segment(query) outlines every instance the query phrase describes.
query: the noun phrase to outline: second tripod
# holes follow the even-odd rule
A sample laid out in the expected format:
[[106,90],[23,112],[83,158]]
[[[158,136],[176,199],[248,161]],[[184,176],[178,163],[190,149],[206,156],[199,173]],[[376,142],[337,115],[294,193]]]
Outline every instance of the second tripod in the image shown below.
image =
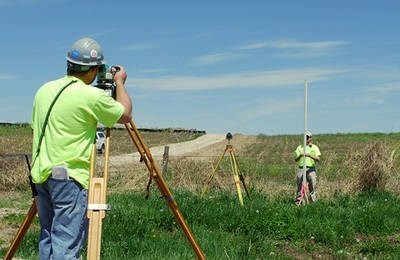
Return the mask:
[[219,159],[213,171],[209,177],[207,183],[207,184],[202,193],[203,195],[207,190],[209,185],[214,176],[214,175],[219,168],[220,164],[226,153],[229,153],[229,157],[230,161],[231,169],[234,176],[234,182],[236,187],[239,200],[239,201],[242,206],[244,205],[242,193],[240,185],[240,181],[241,182],[246,193],[249,198],[250,198],[250,196],[247,187],[245,183],[244,177],[241,173],[238,164],[236,157],[234,153],[234,149],[232,144],[230,144],[231,139],[234,137],[232,135],[229,131],[226,136],[228,143],[223,153]]

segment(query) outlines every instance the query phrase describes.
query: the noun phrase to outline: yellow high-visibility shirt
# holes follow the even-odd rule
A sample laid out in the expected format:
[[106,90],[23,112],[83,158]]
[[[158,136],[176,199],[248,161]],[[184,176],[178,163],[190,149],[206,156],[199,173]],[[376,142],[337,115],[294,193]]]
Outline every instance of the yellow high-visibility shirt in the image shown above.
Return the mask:
[[[52,167],[62,165],[68,168],[69,177],[80,183],[84,188],[88,188],[89,178],[91,148],[94,141],[98,121],[108,127],[112,126],[120,119],[124,112],[124,106],[116,101],[103,90],[86,84],[78,78],[68,75],[57,80],[51,81],[43,85],[37,92],[34,99],[32,118],[33,139],[32,156],[34,163],[31,173],[32,179],[34,183],[43,183],[51,176]],[[46,115],[53,100],[60,90],[66,85],[73,80],[77,81],[66,88],[61,94],[57,100],[50,113],[48,123],[45,130],[45,134],[40,147],[40,152],[35,161],[36,152]]]
[[[314,144],[311,144],[306,146],[306,154],[308,153],[314,157],[318,157],[322,155],[318,146]],[[306,161],[306,167],[315,167],[316,163],[315,160],[309,157],[305,157]],[[304,147],[303,145],[299,145],[296,149],[294,153],[294,158],[296,158],[301,154],[304,152]],[[304,156],[302,156],[297,163],[299,167],[303,167],[304,163]]]

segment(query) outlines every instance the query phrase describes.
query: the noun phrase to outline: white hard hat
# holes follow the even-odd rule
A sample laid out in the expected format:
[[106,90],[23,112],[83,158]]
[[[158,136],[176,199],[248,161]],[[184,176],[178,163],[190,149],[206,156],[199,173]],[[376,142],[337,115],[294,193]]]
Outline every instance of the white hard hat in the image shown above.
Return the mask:
[[85,66],[98,66],[104,64],[104,59],[103,52],[101,47],[94,39],[86,37],[78,40],[71,47],[67,54],[66,59],[70,62],[74,64]]

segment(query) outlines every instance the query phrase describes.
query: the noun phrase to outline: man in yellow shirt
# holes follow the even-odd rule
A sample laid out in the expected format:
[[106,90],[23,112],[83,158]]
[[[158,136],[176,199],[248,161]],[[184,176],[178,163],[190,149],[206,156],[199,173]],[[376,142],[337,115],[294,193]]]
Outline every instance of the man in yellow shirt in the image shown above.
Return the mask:
[[306,167],[306,179],[308,183],[308,187],[310,194],[311,199],[314,203],[316,200],[316,184],[317,180],[316,171],[316,162],[320,161],[321,154],[320,150],[318,146],[312,143],[312,136],[311,132],[307,131],[306,134],[306,142],[305,157],[304,154],[304,145],[299,145],[296,149],[294,153],[294,158],[297,163],[298,167],[297,176],[297,190],[296,203],[300,203],[302,195],[301,189],[302,189],[303,183],[304,163]]
[[58,79],[48,82],[39,88],[34,99],[32,115],[33,143],[32,153],[33,157],[31,175],[39,196],[36,199],[40,225],[39,252],[39,259],[79,259],[80,251],[86,241],[88,221],[86,214],[88,190],[91,147],[94,141],[98,121],[107,127],[111,127],[116,123],[126,123],[130,121],[132,107],[131,100],[124,86],[127,76],[123,67],[119,65],[119,70],[113,74],[116,87],[116,96],[115,100],[105,91],[90,85],[95,79],[100,68],[105,65],[102,48],[96,41],[90,38],[82,38],[74,43],[67,54],[67,75]]

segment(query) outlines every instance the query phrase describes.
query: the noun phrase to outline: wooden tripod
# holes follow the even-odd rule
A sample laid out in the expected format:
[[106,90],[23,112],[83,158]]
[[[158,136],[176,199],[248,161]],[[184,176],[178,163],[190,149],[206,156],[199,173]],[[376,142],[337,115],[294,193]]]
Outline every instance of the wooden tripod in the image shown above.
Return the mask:
[[178,206],[166,184],[162,176],[156,166],[153,159],[149,149],[145,144],[139,133],[139,132],[132,120],[128,123],[125,126],[141,157],[141,159],[145,164],[149,171],[149,181],[147,187],[147,197],[149,194],[149,187],[153,179],[154,179],[162,195],[177,221],[193,249],[198,259],[205,259],[205,256],[202,251],[200,247],[179,209]]
[[[248,197],[250,198],[250,196],[242,174],[240,172],[236,157],[234,153],[234,150],[233,145],[230,144],[230,139],[233,137],[230,137],[228,132],[227,139],[228,139],[228,143],[223,153],[219,159],[213,171],[209,177],[206,185],[202,193],[203,194],[206,192],[209,185],[214,176],[214,175],[218,169],[221,162],[227,152],[229,153],[229,157],[231,166],[231,169],[234,176],[234,180],[237,191],[239,201],[242,206],[244,205],[242,193],[240,185],[240,181],[242,184]],[[228,138],[229,135],[230,138]]]
[[[111,209],[106,203],[106,194],[108,174],[108,162],[110,146],[110,128],[106,129],[106,143],[105,154],[104,173],[102,177],[94,177],[95,155],[95,148],[94,144],[92,150],[91,167],[90,174],[91,178],[89,191],[88,206],[89,229],[88,246],[88,252],[87,257],[89,260],[96,259],[100,259],[101,237],[102,220],[105,216],[105,211]],[[147,192],[147,197],[149,194],[148,190],[152,180],[154,179],[162,195],[188,240],[198,259],[205,259],[205,256],[179,209],[177,204],[155,164],[149,149],[145,144],[132,120],[125,126],[141,157],[141,161],[144,162],[149,171],[149,180]],[[21,241],[36,215],[37,209],[34,201],[19,230],[15,236],[14,241],[5,255],[4,259],[11,260],[18,248]]]

